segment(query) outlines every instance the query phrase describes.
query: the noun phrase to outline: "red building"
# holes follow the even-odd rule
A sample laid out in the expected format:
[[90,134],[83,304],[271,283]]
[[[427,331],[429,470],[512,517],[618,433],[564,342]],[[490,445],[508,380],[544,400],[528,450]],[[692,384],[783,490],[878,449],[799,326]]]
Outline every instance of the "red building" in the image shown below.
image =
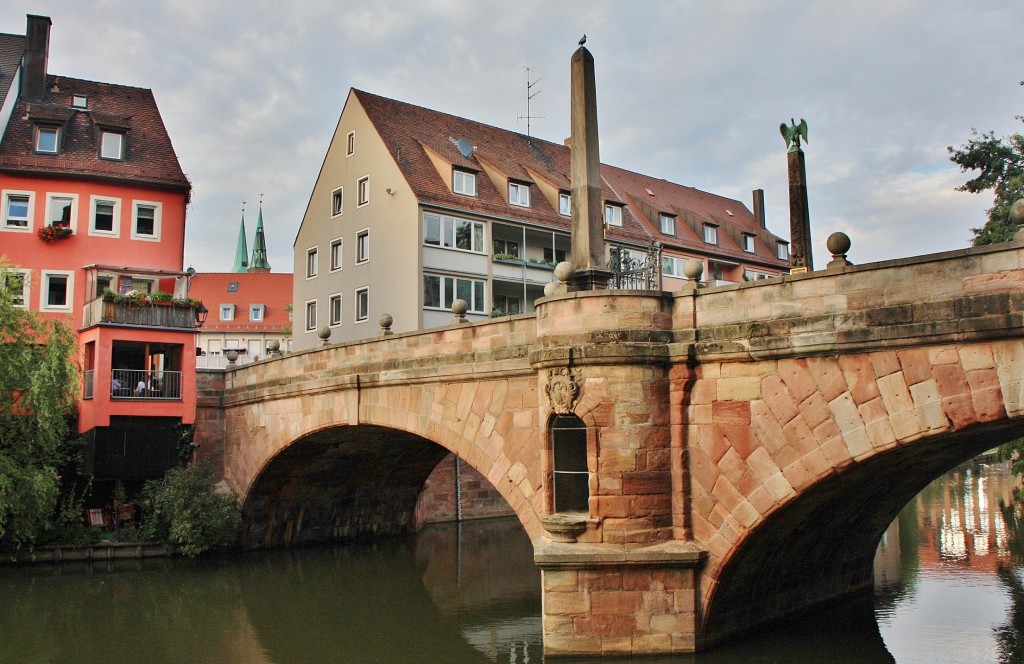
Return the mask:
[[182,270],[186,207],[192,189],[178,162],[151,90],[49,74],[47,66],[51,20],[47,17],[29,16],[26,36],[0,35],[0,206],[0,260],[15,266],[6,283],[25,308],[67,320],[78,333],[83,381],[77,427],[90,441],[87,466],[95,476],[122,479],[158,477],[177,459],[181,425],[194,422],[196,393],[194,336],[199,312],[187,299],[189,275]]

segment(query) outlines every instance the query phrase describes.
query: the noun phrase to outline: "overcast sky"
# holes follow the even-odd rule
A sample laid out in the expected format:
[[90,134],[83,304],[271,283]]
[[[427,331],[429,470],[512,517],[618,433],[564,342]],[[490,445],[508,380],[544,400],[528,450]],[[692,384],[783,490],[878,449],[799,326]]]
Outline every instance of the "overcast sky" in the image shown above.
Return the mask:
[[1024,128],[1013,116],[1024,113],[1024,41],[1022,0],[702,1],[641,2],[526,0],[511,2],[452,0],[280,2],[272,1],[5,0],[0,9],[0,31],[24,35],[26,13],[51,16],[50,73],[152,88],[182,166],[193,184],[184,261],[200,271],[229,271],[244,199],[250,247],[260,193],[273,271],[292,271],[292,243],[350,86],[525,134],[527,65],[536,83],[531,134],[560,143],[569,133],[569,60],[583,32],[596,62],[602,162],[740,200],[751,208],[751,190],[764,188],[769,229],[788,238],[786,151],[778,126],[792,117],[810,124],[806,156],[815,262],[821,268],[829,257],[823,245],[828,234],[841,229],[853,238],[850,260],[861,263],[965,247],[993,199],[954,191],[966,178],[948,159],[947,146],[965,143],[972,128],[1004,135]]

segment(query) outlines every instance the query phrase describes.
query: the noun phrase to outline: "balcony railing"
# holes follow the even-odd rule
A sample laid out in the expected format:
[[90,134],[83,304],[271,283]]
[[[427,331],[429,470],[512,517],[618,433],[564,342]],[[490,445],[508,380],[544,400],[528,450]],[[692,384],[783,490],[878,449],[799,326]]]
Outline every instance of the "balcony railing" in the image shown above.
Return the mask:
[[196,329],[196,308],[176,306],[169,303],[151,304],[145,306],[133,307],[126,303],[118,303],[100,298],[88,302],[84,307],[83,323],[85,327],[102,323],[108,323],[139,326],[187,329]]
[[157,371],[126,369],[113,369],[112,373],[111,388],[111,397],[115,399],[134,400],[180,400],[182,392],[182,371]]

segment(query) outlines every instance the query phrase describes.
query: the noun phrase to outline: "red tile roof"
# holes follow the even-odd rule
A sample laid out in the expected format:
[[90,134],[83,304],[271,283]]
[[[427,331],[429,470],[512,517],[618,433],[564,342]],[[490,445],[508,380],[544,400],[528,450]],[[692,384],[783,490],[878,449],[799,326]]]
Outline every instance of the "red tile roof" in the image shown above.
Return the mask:
[[[570,147],[354,89],[352,93],[367,114],[416,195],[422,202],[546,226],[566,231],[571,230],[571,219],[558,213],[536,186],[531,187],[531,208],[510,205],[507,190],[498,190],[484,172],[485,167],[499,171],[507,178],[533,183],[539,177],[558,189],[570,190]],[[607,226],[608,240],[647,246],[656,239],[665,246],[702,254],[726,255],[777,268],[788,268],[788,262],[776,258],[775,243],[779,238],[761,227],[744,203],[688,187],[602,164],[603,199],[625,205],[622,227]],[[457,167],[478,171],[476,197],[454,194],[427,154],[427,147]],[[703,221],[719,225],[719,246],[707,245],[700,234]],[[675,237],[660,233],[658,211],[677,216]],[[742,250],[742,233],[759,236],[754,255]],[[460,154],[453,141],[466,138],[475,149],[470,157]]]
[[[139,184],[190,191],[191,185],[180,166],[151,90],[141,88],[49,75],[47,79],[47,91],[40,103],[18,99],[0,146],[0,171],[7,173],[80,177],[127,181]],[[55,155],[37,154],[34,150],[34,127],[37,122],[59,123],[63,126],[59,153]],[[99,127],[125,130],[124,160],[99,159]],[[72,95],[87,96],[88,109],[72,108]]]
[[25,47],[26,38],[21,35],[15,35],[3,33],[0,37],[0,107],[2,107],[8,94],[17,95],[18,91],[12,88],[14,76],[20,64]]
[[[287,309],[292,299],[292,274],[288,273],[198,273],[192,278],[189,294],[192,298],[201,300],[208,309],[210,314],[200,332],[264,331],[269,332],[279,332],[292,326]],[[264,321],[256,322],[249,321],[249,307],[253,304],[265,304]],[[219,321],[219,307],[225,304],[235,304],[235,318],[231,321]],[[229,285],[237,282],[236,292],[229,292]]]

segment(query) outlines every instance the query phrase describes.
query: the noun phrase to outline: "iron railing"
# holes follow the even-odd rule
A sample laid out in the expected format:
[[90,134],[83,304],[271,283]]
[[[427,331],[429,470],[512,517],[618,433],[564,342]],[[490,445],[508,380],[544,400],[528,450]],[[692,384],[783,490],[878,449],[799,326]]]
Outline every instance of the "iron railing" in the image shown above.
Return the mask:
[[111,396],[116,399],[178,400],[182,399],[182,371],[157,371],[126,369],[112,369]]
[[608,289],[639,290],[661,290],[661,246],[657,243],[653,243],[644,253],[638,256],[635,250],[627,250],[614,245],[610,250],[609,271],[613,274],[608,284]]

